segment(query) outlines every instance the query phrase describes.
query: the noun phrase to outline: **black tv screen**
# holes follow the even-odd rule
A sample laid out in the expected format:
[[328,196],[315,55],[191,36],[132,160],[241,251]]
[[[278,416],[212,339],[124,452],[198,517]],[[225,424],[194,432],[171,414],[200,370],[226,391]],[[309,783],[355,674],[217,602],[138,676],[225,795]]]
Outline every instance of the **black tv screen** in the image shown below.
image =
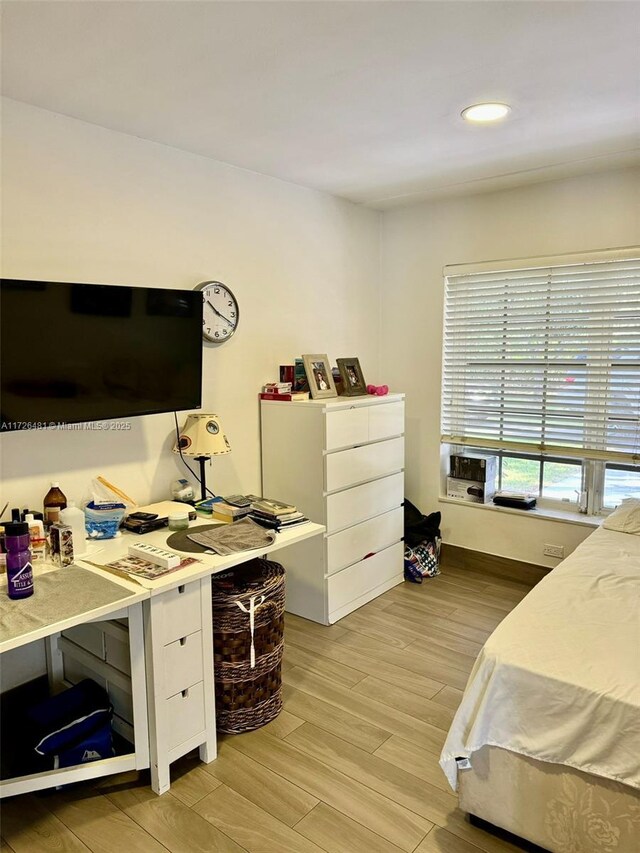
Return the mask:
[[46,426],[51,424],[88,422],[197,408],[201,406],[202,366],[202,294],[198,291],[8,279],[0,280],[0,414],[2,432]]

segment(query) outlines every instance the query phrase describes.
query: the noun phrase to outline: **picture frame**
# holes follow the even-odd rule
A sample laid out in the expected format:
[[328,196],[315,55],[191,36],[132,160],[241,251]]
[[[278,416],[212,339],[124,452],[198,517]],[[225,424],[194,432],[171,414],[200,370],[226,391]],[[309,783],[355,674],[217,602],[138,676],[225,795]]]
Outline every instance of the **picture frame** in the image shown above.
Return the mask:
[[338,396],[336,390],[328,357],[326,354],[307,354],[302,356],[304,366],[312,399],[320,399],[334,397]]
[[343,385],[342,396],[361,396],[367,394],[366,384],[358,358],[352,357],[350,358],[337,358],[337,364],[342,380]]

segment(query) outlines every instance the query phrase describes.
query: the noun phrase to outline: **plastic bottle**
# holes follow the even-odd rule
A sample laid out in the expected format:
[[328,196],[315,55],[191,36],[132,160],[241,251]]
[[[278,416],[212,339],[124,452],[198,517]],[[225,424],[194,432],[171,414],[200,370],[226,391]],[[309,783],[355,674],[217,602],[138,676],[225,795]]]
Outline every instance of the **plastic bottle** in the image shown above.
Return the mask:
[[33,514],[27,513],[23,521],[28,525],[30,541],[30,548],[33,562],[44,560],[46,553],[46,541],[43,522],[35,518]]
[[8,596],[12,599],[21,599],[33,595],[34,590],[31,554],[29,546],[29,525],[25,522],[12,522],[5,524],[5,546],[7,550],[7,570]]
[[72,527],[75,558],[86,551],[86,539],[85,516],[84,512],[76,506],[75,501],[69,501],[67,507],[60,511],[60,521]]
[[57,523],[60,519],[59,514],[61,509],[66,508],[67,504],[66,497],[60,489],[58,482],[52,482],[51,487],[44,499],[44,523],[47,527],[53,523]]

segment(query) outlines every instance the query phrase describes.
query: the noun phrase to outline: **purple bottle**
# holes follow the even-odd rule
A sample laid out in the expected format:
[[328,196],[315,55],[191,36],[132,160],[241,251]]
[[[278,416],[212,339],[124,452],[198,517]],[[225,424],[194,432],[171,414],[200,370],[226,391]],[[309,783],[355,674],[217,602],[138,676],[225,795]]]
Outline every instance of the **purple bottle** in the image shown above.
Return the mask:
[[25,522],[12,522],[5,524],[5,545],[7,552],[6,560],[7,564],[8,596],[12,599],[21,599],[33,595],[34,589],[30,546],[29,525]]

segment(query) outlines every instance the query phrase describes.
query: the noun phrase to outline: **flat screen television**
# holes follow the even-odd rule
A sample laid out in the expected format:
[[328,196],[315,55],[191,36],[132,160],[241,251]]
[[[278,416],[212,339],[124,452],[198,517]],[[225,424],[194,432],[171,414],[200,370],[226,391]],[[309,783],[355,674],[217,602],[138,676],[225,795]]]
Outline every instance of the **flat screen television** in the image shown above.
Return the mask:
[[8,279],[1,279],[0,290],[0,433],[50,425],[121,419],[150,414],[199,408],[201,404],[202,370],[202,294],[196,291],[124,286]]

